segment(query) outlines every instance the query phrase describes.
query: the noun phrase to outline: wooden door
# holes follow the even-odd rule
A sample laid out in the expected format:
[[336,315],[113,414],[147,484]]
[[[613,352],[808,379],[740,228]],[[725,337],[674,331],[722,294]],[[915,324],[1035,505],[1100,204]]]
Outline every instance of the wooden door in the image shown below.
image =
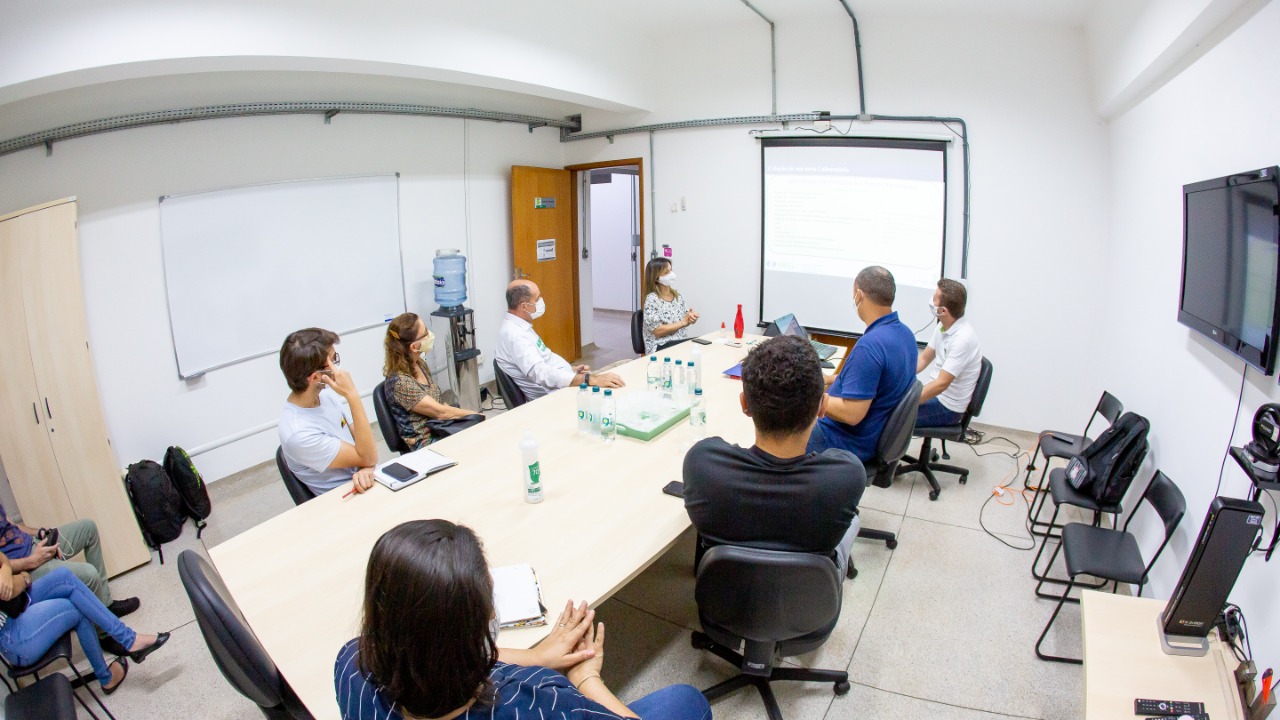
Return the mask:
[[569,170],[519,166],[512,166],[512,198],[513,277],[526,277],[538,285],[546,306],[546,313],[534,323],[534,328],[549,348],[572,363],[578,358],[581,350],[578,317],[577,243],[572,231],[573,225],[572,179]]
[[36,384],[41,394],[39,409],[47,422],[50,440],[66,492],[78,518],[92,518],[98,525],[109,576],[150,561],[150,553],[143,541],[108,436],[90,353],[79,263],[75,202],[66,202],[23,217],[32,219],[28,231],[23,234],[24,304]]
[[5,508],[11,517],[20,511],[26,525],[52,527],[76,519],[76,514],[63,485],[50,440],[44,410],[40,406],[41,396],[37,388],[28,340],[23,294],[22,238],[34,223],[26,215],[20,215],[0,222],[0,453],[8,480],[19,508]]

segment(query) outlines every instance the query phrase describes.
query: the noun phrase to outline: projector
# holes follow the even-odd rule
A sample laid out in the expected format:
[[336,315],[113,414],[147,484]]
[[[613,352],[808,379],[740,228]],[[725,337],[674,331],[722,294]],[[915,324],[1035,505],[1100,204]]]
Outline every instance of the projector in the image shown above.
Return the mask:
[[1256,469],[1269,473],[1274,473],[1280,470],[1280,404],[1268,403],[1260,407],[1255,414],[1252,427],[1253,439],[1244,448]]

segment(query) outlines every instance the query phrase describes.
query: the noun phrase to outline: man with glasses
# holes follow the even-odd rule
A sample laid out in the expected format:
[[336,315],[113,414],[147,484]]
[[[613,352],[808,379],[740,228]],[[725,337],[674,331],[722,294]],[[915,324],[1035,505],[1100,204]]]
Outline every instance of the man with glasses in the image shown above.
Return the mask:
[[378,461],[377,449],[360,395],[350,374],[339,368],[340,357],[334,348],[339,339],[334,332],[318,328],[308,328],[289,334],[280,350],[280,367],[291,389],[279,425],[280,442],[287,465],[301,481],[317,493],[326,492],[352,481],[354,492],[361,493],[373,486],[373,467]]
[[532,326],[532,322],[545,312],[545,303],[536,284],[528,280],[521,279],[509,283],[506,292],[508,311],[500,328],[498,345],[495,357],[498,366],[524,393],[530,401],[554,390],[585,382],[589,385],[617,389],[625,384],[615,373],[592,373],[586,364],[574,367],[547,347]]

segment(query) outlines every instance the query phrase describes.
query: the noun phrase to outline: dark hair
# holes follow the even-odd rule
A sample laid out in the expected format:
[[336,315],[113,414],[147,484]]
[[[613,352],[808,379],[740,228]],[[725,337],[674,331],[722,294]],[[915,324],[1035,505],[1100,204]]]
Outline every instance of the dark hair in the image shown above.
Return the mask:
[[967,291],[963,284],[955,280],[949,279],[940,279],[937,284],[941,297],[941,306],[946,308],[952,317],[958,319],[964,316],[967,300]]
[[825,387],[819,359],[812,345],[805,339],[793,336],[776,336],[760,344],[750,351],[742,364],[742,381],[748,409],[758,432],[771,436],[787,435],[808,431],[816,419]]
[[874,303],[882,306],[891,307],[896,297],[896,285],[892,274],[886,269],[880,266],[870,266],[861,270],[855,279],[855,288],[859,289]]
[[[662,257],[657,257],[648,261],[645,268],[644,275],[644,289],[643,296],[647,297],[650,293],[658,294],[658,277],[664,273],[664,271],[672,266],[672,262],[668,258]],[[678,297],[679,293],[673,288],[668,288]]]
[[[384,369],[384,377],[391,377],[396,374],[401,373],[412,377],[418,364],[418,359],[415,353],[411,352],[410,346],[421,338],[417,336],[418,315],[407,311],[390,321],[384,341],[385,354]],[[425,331],[422,337],[426,336]]]
[[296,392],[305,392],[309,386],[309,375],[327,366],[329,352],[339,340],[339,335],[330,331],[313,327],[294,332],[286,338],[281,348],[279,358],[280,366],[290,388]]
[[441,519],[408,521],[389,530],[376,541],[368,562],[361,631],[359,639],[359,669],[373,679],[391,701],[416,718],[439,718],[473,700],[491,701],[493,692],[488,676],[499,655],[489,627],[494,614],[492,581],[479,539],[469,528]]
[[533,294],[532,291],[527,283],[518,282],[510,284],[506,291],[507,310],[514,310],[521,304],[529,301]]

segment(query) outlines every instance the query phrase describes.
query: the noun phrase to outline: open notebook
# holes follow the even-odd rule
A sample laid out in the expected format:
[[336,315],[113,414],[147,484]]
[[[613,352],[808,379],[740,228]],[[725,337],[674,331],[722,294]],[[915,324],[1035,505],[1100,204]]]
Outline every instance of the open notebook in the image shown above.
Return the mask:
[[499,620],[500,627],[504,628],[545,625],[547,621],[540,588],[535,572],[529,564],[519,564],[490,569],[494,585],[495,605]]
[[[420,449],[404,455],[396,459],[379,464],[375,470],[374,476],[376,481],[394,491],[402,489],[419,481],[430,475],[456,465],[456,461],[428,449]],[[382,468],[393,464],[397,464],[406,467],[415,472],[415,476],[404,479],[398,479],[387,474]]]

